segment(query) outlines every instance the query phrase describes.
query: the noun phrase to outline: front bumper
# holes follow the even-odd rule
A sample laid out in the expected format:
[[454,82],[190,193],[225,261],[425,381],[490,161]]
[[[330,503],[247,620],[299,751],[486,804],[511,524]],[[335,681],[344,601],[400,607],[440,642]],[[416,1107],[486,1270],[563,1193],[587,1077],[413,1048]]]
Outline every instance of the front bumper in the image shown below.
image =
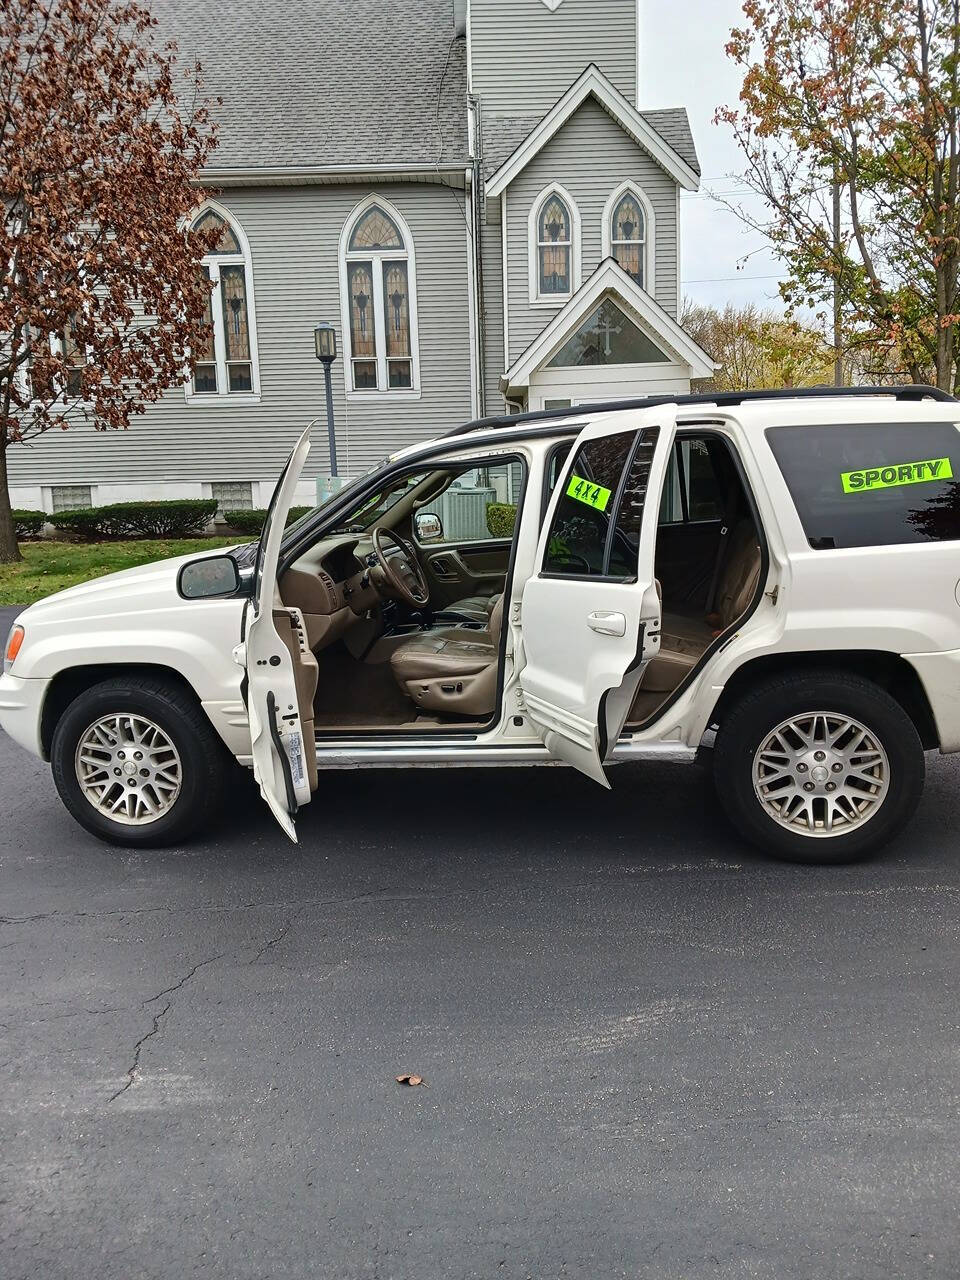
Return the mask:
[[22,747],[41,758],[46,758],[41,741],[41,720],[43,704],[50,682],[46,679],[24,679],[10,673],[0,674],[0,728]]

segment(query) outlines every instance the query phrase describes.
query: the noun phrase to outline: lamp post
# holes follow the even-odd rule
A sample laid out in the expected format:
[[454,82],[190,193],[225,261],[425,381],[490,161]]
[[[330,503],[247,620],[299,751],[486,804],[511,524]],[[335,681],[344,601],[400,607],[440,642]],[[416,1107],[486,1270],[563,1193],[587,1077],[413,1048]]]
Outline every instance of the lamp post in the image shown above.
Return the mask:
[[325,385],[328,439],[331,477],[337,477],[337,465],[331,366],[337,355],[335,330],[332,324],[321,321],[314,330],[316,356],[323,366]]

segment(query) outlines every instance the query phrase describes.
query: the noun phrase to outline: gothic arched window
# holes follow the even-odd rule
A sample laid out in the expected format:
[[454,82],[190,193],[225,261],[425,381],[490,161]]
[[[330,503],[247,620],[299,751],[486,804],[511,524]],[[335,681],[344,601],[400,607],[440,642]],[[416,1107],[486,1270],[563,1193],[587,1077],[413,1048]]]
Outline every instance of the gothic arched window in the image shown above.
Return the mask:
[[360,392],[415,391],[418,387],[415,286],[412,240],[399,215],[384,201],[372,198],[359,207],[345,228],[341,243],[345,243],[341,275],[346,297],[344,328],[348,343],[349,378],[347,391]]
[[211,286],[207,312],[208,337],[204,348],[194,353],[192,390],[196,397],[259,393],[250,251],[241,228],[229,214],[218,206],[207,205],[194,220],[191,229],[205,231],[220,230],[215,247],[202,259],[202,269]]

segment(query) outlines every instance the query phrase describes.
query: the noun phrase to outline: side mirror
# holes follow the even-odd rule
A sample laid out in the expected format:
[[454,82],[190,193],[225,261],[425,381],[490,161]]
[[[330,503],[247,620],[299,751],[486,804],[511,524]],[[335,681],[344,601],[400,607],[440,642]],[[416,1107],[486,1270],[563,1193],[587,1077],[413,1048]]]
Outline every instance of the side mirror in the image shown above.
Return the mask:
[[415,529],[418,540],[422,542],[443,538],[443,525],[439,515],[433,512],[418,512],[415,517]]
[[241,584],[239,566],[231,554],[221,554],[189,562],[180,569],[178,580],[178,590],[181,596],[187,599],[202,599],[231,596],[237,593]]

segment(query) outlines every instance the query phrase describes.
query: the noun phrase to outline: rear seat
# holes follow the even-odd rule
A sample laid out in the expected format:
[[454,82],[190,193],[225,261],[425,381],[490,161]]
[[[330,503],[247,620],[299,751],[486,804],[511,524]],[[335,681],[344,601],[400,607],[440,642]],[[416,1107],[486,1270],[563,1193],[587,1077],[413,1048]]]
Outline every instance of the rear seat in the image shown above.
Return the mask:
[[716,612],[707,619],[687,616],[665,609],[662,616],[661,648],[658,656],[649,663],[639,686],[643,692],[669,694],[685,677],[715,638],[746,611],[756,590],[761,567],[761,555],[753,522],[749,519],[740,522],[733,530],[718,584],[716,596]]

